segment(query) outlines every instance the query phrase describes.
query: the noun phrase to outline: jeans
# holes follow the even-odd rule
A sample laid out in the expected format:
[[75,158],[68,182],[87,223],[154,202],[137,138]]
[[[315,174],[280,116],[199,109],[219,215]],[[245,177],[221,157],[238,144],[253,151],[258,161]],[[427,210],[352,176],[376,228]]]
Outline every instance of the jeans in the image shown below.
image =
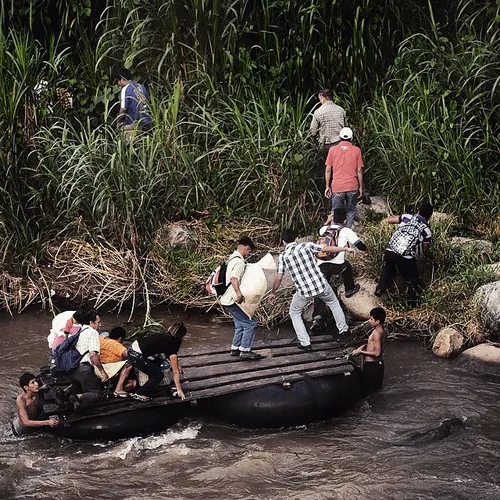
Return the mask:
[[81,389],[81,402],[83,409],[96,404],[102,400],[102,388],[101,383],[96,375],[95,375],[93,367],[88,363],[82,363],[74,370],[66,374],[67,378],[72,382],[80,385]]
[[421,292],[421,288],[419,278],[419,272],[415,258],[408,259],[401,256],[392,251],[386,250],[384,257],[384,261],[381,274],[377,288],[377,291],[384,293],[390,284],[397,270],[399,271],[406,282],[408,286],[408,292],[410,303],[415,304],[417,300],[418,296]]
[[255,317],[249,319],[245,312],[236,304],[231,304],[233,305],[225,306],[226,310],[232,315],[234,322],[234,334],[231,349],[239,349],[240,351],[247,352],[251,350],[257,327],[257,321]]
[[[320,269],[327,282],[330,283],[331,279],[334,275],[341,275],[344,283],[345,291],[348,292],[353,291],[355,286],[352,266],[347,260],[342,264],[336,264],[325,262],[319,266]],[[326,311],[325,303],[317,298],[314,298],[314,304],[313,319],[320,317],[324,318],[324,314]]]
[[145,357],[131,348],[128,348],[128,362],[140,371],[144,373],[149,377],[146,383],[142,386],[137,386],[136,394],[146,395],[155,391],[161,381],[163,380],[164,374],[161,368],[154,362]]
[[341,192],[337,193],[335,191],[332,195],[332,214],[335,209],[340,208],[346,208],[346,222],[345,227],[351,228],[353,224],[355,215],[356,207],[358,199],[358,191],[356,190],[354,191]]
[[[302,346],[310,345],[310,338],[307,332],[302,316],[302,311],[310,301],[312,297],[306,297],[297,292],[294,293],[289,310],[290,317],[298,339]],[[324,291],[313,297],[324,301],[331,311],[334,317],[339,333],[344,335],[348,330],[348,326],[346,322],[345,317],[339,302],[333,290],[328,283]]]

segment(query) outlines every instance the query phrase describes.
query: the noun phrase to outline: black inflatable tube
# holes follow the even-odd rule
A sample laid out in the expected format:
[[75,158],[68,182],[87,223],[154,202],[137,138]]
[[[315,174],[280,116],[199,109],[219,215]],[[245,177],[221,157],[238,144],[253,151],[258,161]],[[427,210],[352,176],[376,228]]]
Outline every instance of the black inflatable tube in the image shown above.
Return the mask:
[[198,408],[201,414],[205,413],[229,423],[248,428],[275,428],[305,424],[328,419],[341,414],[356,403],[361,398],[361,382],[358,370],[346,375],[342,374],[317,378],[308,378],[285,385],[277,384],[222,396],[198,402]]

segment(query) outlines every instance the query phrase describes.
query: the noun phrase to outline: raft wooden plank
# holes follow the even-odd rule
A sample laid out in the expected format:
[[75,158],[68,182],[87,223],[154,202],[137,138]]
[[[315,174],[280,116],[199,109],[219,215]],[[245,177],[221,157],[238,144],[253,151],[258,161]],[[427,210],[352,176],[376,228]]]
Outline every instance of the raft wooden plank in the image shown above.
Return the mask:
[[285,382],[292,382],[302,380],[308,376],[312,378],[333,375],[338,375],[351,372],[355,369],[352,367],[334,367],[309,371],[310,372],[287,374],[260,380],[254,380],[246,382],[237,383],[220,387],[207,389],[190,391],[190,399],[204,399],[257,388],[275,384],[281,384]]
[[229,374],[236,376],[249,372],[260,372],[265,369],[289,366],[294,366],[301,363],[312,363],[318,361],[325,363],[331,360],[339,361],[344,364],[348,364],[344,356],[333,356],[328,352],[324,351],[320,352],[299,352],[295,351],[292,355],[286,356],[267,358],[256,361],[243,361],[236,358],[237,363],[232,363],[186,367],[184,371],[186,379],[193,380]]
[[235,374],[231,374],[206,378],[199,378],[195,380],[191,377],[186,385],[191,391],[199,389],[207,389],[210,387],[217,387],[233,383],[254,380],[258,380],[285,374],[306,372],[319,369],[325,368],[346,366],[342,360],[317,360],[313,362],[287,366],[283,367],[274,367],[267,369],[256,371],[250,371],[246,373]]
[[[182,348],[179,353],[179,356],[185,357],[198,356],[205,354],[227,353],[228,351],[229,345],[223,345],[219,344],[217,345],[209,345],[200,347]],[[253,347],[255,349],[288,346],[296,337],[291,338],[271,339],[255,341]],[[323,335],[319,336],[315,336],[311,337],[311,344],[318,344],[324,342],[333,342],[339,347],[341,345],[334,341],[332,335]]]
[[[191,357],[186,359],[179,352],[180,363],[183,368],[202,366],[207,366],[221,364],[248,363],[259,363],[262,361],[243,361],[235,356],[231,356],[227,351],[222,354],[205,354]],[[273,348],[272,347],[266,348],[266,354],[269,350],[273,359],[279,358],[279,357],[305,353],[305,351],[301,351],[295,346]],[[332,344],[321,344],[319,347],[315,345],[312,351],[313,353],[328,352],[330,357],[339,357],[344,356],[343,351]],[[259,353],[259,349],[253,349]]]

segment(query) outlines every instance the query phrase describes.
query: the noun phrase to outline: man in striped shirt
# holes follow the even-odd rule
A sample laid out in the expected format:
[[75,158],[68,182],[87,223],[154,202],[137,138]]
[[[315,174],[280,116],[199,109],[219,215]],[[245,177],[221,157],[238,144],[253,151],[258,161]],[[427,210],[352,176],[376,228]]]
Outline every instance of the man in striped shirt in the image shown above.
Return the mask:
[[284,252],[279,256],[277,274],[274,280],[272,291],[270,295],[270,300],[275,300],[275,294],[281,283],[285,270],[289,271],[296,288],[290,305],[289,312],[297,337],[300,343],[299,348],[306,351],[311,351],[310,337],[307,332],[302,316],[302,311],[312,299],[317,298],[325,302],[332,312],[340,335],[348,334],[348,326],[338,300],[331,287],[322,274],[316,261],[316,253],[321,251],[334,253],[345,252],[354,252],[354,248],[320,245],[311,242],[301,243],[296,243],[297,233],[294,229],[284,229],[282,239],[286,246]]

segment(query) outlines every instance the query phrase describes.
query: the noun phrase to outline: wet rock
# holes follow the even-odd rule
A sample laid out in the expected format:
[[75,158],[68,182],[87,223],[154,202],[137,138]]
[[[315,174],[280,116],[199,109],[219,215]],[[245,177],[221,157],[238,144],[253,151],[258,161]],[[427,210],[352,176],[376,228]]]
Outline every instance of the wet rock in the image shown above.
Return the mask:
[[374,196],[370,198],[371,202],[370,204],[366,204],[360,203],[357,205],[355,219],[359,220],[364,218],[371,212],[385,216],[389,216],[390,210],[386,198],[382,196]]
[[345,298],[345,292],[343,284],[339,290],[339,297],[347,309],[356,319],[367,320],[372,309],[380,305],[377,298],[374,293],[377,283],[370,279],[361,277],[361,278],[356,279],[356,283],[360,285],[360,290],[353,296],[349,298]]
[[475,372],[491,375],[500,376],[500,344],[481,344],[464,351],[458,358],[459,363],[462,367]]
[[493,333],[500,334],[500,281],[496,281],[479,287],[476,294],[476,298],[481,317],[484,323],[485,327]]
[[462,237],[452,237],[450,241],[451,245],[465,250],[468,252],[473,253],[477,255],[487,255],[492,253],[493,249],[493,244],[489,241],[485,240]]
[[462,348],[464,341],[464,337],[455,329],[451,327],[446,327],[439,331],[434,341],[432,349],[435,355],[439,357],[447,358],[455,356],[459,354]]

